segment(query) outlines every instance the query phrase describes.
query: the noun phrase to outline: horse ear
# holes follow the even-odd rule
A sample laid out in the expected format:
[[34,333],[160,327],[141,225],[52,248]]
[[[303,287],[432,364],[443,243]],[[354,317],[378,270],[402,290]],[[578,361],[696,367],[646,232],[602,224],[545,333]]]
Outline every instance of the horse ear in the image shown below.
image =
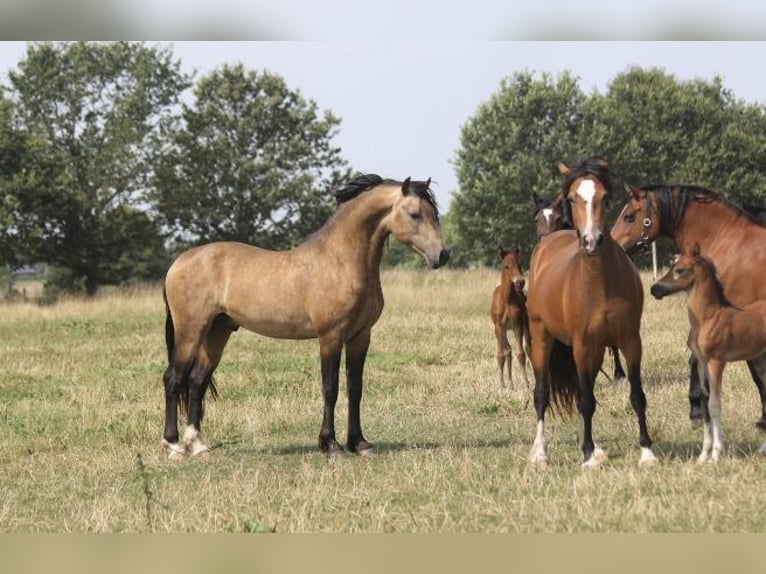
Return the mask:
[[515,249],[514,250],[517,261],[520,262],[521,256],[521,249],[519,244],[518,241],[515,245]]
[[698,243],[694,242],[692,246],[692,254],[695,258],[700,256],[700,248]]
[[408,195],[410,186],[411,182],[411,177],[407,177],[402,184],[402,194],[404,195]]
[[503,246],[499,246],[497,251],[499,259],[502,260],[508,252],[509,251],[505,250]]
[[560,174],[566,176],[570,173],[571,169],[565,164],[563,162],[559,162],[557,165],[558,170]]
[[430,185],[431,181],[431,177],[430,177],[426,180],[425,185],[425,189],[428,189]]
[[639,187],[629,183],[625,183],[624,186],[627,193],[637,200],[641,200],[645,192]]

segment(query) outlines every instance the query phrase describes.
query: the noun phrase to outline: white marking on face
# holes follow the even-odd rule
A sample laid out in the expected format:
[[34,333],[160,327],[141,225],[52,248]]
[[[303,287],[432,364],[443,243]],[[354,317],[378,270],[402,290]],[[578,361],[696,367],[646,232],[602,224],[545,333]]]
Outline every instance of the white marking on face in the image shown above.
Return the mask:
[[586,219],[583,234],[592,236],[594,231],[593,208],[593,201],[596,191],[595,183],[591,180],[582,180],[578,186],[575,193],[581,197],[584,201],[586,206]]
[[549,208],[543,208],[542,213],[545,223],[551,226],[553,214],[553,209]]

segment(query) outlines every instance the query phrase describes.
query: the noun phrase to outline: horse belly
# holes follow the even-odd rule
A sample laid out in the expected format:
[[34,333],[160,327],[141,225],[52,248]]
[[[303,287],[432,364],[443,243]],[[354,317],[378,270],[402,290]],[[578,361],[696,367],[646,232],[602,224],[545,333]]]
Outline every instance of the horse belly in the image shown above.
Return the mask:
[[316,331],[308,316],[304,315],[292,315],[288,313],[281,313],[277,311],[259,314],[239,315],[235,313],[229,313],[230,317],[239,325],[248,330],[267,337],[283,339],[309,339],[318,337]]

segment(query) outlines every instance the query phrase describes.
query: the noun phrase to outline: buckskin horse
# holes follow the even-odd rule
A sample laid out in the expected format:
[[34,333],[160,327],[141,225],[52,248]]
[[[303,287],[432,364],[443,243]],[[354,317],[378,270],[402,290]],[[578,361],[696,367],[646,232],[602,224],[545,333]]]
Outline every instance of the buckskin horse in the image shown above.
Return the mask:
[[[387,181],[374,174],[358,175],[335,193],[338,207],[323,227],[291,250],[273,251],[235,242],[217,242],[190,249],[179,256],[170,267],[165,278],[166,338],[169,364],[164,374],[165,402],[165,422],[163,444],[170,458],[180,458],[209,450],[202,440],[203,399],[209,387],[214,398],[217,394],[212,376],[231,333],[241,327],[268,337],[288,339],[319,339],[324,410],[318,441],[319,449],[329,455],[342,454],[343,449],[336,439],[334,413],[338,394],[341,354],[344,348],[348,393],[347,449],[361,455],[373,453],[373,447],[363,436],[359,413],[363,387],[363,369],[370,341],[371,330],[385,306],[380,281],[380,262],[389,234],[421,255],[430,269],[445,265],[450,255],[440,231],[437,206],[428,181]],[[177,424],[178,409],[187,414],[187,426],[180,442]]]
[[519,364],[524,382],[528,389],[529,383],[526,368],[526,357],[529,352],[530,346],[526,300],[524,292],[525,279],[521,267],[521,250],[518,243],[513,250],[507,250],[502,247],[498,247],[498,255],[501,262],[501,283],[494,288],[490,308],[490,316],[493,322],[496,342],[496,357],[500,387],[504,388],[504,368],[507,361],[507,375],[510,389],[513,388],[512,372],[511,349],[507,334],[509,329],[513,332],[516,344],[516,358]]
[[[723,283],[727,288],[727,297],[736,306],[743,307],[755,301],[766,299],[766,227],[754,216],[714,191],[699,186],[683,185],[654,185],[641,187],[627,184],[627,201],[613,227],[612,236],[632,256],[639,254],[660,237],[670,238],[678,252],[687,244],[696,243],[704,254],[713,262]],[[704,393],[698,374],[696,359],[692,353],[690,360],[690,384],[689,388],[690,418],[694,425],[702,421]],[[748,367],[761,399],[761,417],[755,424],[766,432],[766,388],[764,380],[752,362],[748,361]],[[742,261],[746,254],[747,264]]]
[[545,414],[551,400],[563,411],[571,411],[575,401],[583,423],[580,437],[585,469],[600,467],[607,454],[595,444],[592,435],[592,419],[596,409],[594,383],[607,347],[616,345],[626,358],[630,388],[630,401],[638,419],[641,454],[638,465],[645,466],[656,462],[646,422],[646,401],[640,375],[642,352],[640,325],[643,309],[643,289],[638,272],[628,255],[611,237],[606,226],[607,209],[613,191],[606,160],[589,159],[575,165],[558,164],[558,170],[564,177],[562,193],[571,210],[574,230],[564,230],[543,237],[533,251],[530,266],[528,298],[532,359],[535,378],[534,401],[537,417],[536,434],[530,456],[531,464],[547,465],[548,459],[545,435]]
[[[702,450],[698,460],[702,462],[717,462],[723,453],[724,445],[721,418],[722,375],[727,362],[749,360],[761,377],[766,376],[766,300],[759,300],[740,308],[733,306],[728,300],[724,292],[724,286],[718,281],[714,264],[700,253],[699,245],[695,244],[686,249],[674,263],[668,272],[651,286],[651,294],[658,299],[682,291],[688,292],[687,302],[690,325],[689,346],[697,359],[700,379],[706,376],[709,383],[709,393],[703,413],[704,425]],[[758,451],[766,455],[766,441]]]

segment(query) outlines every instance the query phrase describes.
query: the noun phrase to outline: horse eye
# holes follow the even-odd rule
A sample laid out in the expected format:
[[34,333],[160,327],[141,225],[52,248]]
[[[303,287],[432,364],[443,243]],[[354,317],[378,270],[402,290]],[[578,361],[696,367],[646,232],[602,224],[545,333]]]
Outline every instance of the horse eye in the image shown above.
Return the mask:
[[419,212],[412,212],[408,215],[414,220],[421,220],[422,218],[422,214]]
[[636,218],[636,214],[634,213],[629,213],[624,216],[624,220],[629,223],[631,223],[635,222]]

